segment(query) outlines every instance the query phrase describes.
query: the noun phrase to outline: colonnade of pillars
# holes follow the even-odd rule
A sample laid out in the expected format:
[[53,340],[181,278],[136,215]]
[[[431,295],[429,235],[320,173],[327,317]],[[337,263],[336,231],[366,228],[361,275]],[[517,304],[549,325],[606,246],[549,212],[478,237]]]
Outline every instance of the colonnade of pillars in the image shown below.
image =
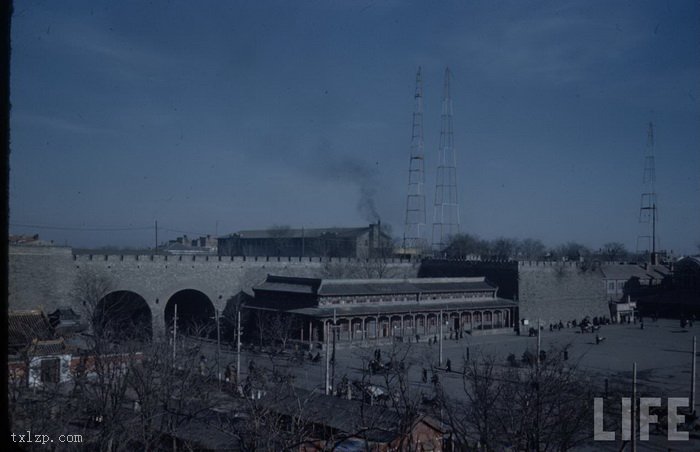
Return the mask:
[[[421,314],[406,314],[363,316],[338,318],[335,323],[336,332],[336,339],[342,341],[362,341],[392,337],[399,337],[432,336],[440,332],[439,313]],[[505,308],[495,310],[463,311],[451,311],[443,312],[443,334],[476,330],[513,327],[511,311]],[[308,327],[308,336],[302,332],[302,337],[306,336],[306,340],[317,341],[324,339],[319,335],[318,328],[310,321]],[[326,320],[323,331],[328,331],[334,324],[333,320]]]

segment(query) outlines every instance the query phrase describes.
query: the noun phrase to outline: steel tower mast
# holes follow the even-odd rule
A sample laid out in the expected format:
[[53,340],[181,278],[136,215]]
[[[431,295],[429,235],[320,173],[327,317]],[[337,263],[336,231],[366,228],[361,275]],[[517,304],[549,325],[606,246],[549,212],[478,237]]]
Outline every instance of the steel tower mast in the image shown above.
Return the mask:
[[423,88],[421,67],[419,67],[416,74],[416,84],[414,97],[415,103],[412,124],[412,135],[410,147],[410,153],[408,187],[405,218],[405,225],[402,248],[405,254],[422,254],[426,248],[427,243],[425,237],[426,219],[424,185],[425,183],[424,162],[423,113]]
[[[657,200],[655,188],[655,167],[654,144],[654,127],[652,122],[649,122],[648,130],[647,145],[645,154],[643,178],[644,191],[641,196],[641,202],[639,222],[650,225],[644,234],[639,236],[637,242],[637,252],[644,251],[649,253],[650,263],[657,264],[656,246]],[[646,243],[646,250],[640,249],[640,244]]]
[[459,232],[459,210],[456,175],[456,155],[453,140],[453,118],[452,103],[450,95],[450,82],[451,72],[447,67],[445,73],[441,120],[441,130],[437,172],[432,237],[432,247],[435,252],[440,252],[446,248],[451,238]]

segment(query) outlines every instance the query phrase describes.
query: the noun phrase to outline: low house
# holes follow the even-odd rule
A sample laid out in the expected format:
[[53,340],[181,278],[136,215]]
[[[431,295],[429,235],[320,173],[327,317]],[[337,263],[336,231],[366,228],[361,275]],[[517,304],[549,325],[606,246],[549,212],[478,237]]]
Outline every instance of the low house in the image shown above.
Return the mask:
[[297,388],[261,399],[261,403],[271,412],[281,416],[290,425],[296,425],[305,432],[306,440],[300,445],[299,450],[305,452],[328,450],[385,452],[383,451],[442,451],[446,431],[439,422],[429,416],[420,414],[412,415],[407,419],[391,408],[378,405],[369,405],[361,401],[325,395]]
[[628,299],[621,301],[610,301],[609,304],[612,321],[618,323],[630,323],[637,315],[637,303]]
[[25,311],[13,311],[8,313],[8,368],[10,383],[34,386],[40,386],[50,383],[60,383],[70,380],[72,352],[70,348],[66,346],[64,339],[56,335],[54,329],[46,315],[40,310],[29,310]]
[[601,267],[604,277],[604,282],[607,296],[610,301],[624,301],[629,294],[634,299],[639,292],[660,287],[665,282],[669,281],[671,270],[668,266],[664,265],[636,264],[610,264]]
[[80,321],[80,315],[75,312],[71,307],[59,307],[58,309],[48,315],[49,322],[54,329],[56,334],[60,336],[70,336],[86,330],[86,325]]
[[[90,352],[84,336],[75,333],[84,329],[79,317],[70,309],[61,308],[48,316],[40,309],[8,312],[8,372],[10,384],[37,387],[49,384],[70,382],[78,375],[90,376],[94,374],[96,361],[98,357]],[[129,361],[142,359],[142,354],[138,353],[125,354],[117,353],[99,355],[100,364],[118,367],[124,367]]]

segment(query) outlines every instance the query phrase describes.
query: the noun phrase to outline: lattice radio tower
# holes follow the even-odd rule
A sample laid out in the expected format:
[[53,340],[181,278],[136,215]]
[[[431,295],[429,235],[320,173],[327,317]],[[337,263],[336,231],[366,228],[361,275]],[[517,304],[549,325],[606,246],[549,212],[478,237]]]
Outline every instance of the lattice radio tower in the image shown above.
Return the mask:
[[652,122],[649,122],[647,144],[645,155],[643,178],[644,191],[641,196],[640,216],[639,217],[640,223],[648,224],[648,228],[643,235],[638,236],[637,243],[637,253],[642,251],[649,254],[650,263],[657,264],[656,246],[657,244],[656,230],[657,218],[657,198],[655,188],[655,168],[654,145],[654,127]]
[[405,226],[402,246],[405,254],[422,254],[426,248],[427,243],[425,237],[426,219],[424,185],[425,184],[424,159],[423,116],[423,88],[421,70],[419,66],[416,76],[416,84],[414,97],[415,101],[415,106],[413,114],[409,169],[408,190],[406,205]]
[[446,248],[451,238],[459,232],[459,211],[456,176],[456,155],[453,140],[453,118],[452,103],[450,95],[450,80],[451,74],[449,68],[446,68],[445,73],[441,120],[440,144],[438,154],[438,165],[437,169],[433,227],[432,232],[432,247],[435,252],[440,252]]

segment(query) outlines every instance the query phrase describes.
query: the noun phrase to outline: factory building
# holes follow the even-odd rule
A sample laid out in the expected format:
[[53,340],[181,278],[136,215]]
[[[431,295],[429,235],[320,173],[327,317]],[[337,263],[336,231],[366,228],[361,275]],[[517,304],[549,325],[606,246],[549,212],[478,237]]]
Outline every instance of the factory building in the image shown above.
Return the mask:
[[271,256],[294,257],[327,257],[366,258],[389,257],[393,254],[392,238],[381,229],[381,222],[364,227],[347,228],[297,229],[278,226],[263,230],[244,230],[218,238],[218,256]]

